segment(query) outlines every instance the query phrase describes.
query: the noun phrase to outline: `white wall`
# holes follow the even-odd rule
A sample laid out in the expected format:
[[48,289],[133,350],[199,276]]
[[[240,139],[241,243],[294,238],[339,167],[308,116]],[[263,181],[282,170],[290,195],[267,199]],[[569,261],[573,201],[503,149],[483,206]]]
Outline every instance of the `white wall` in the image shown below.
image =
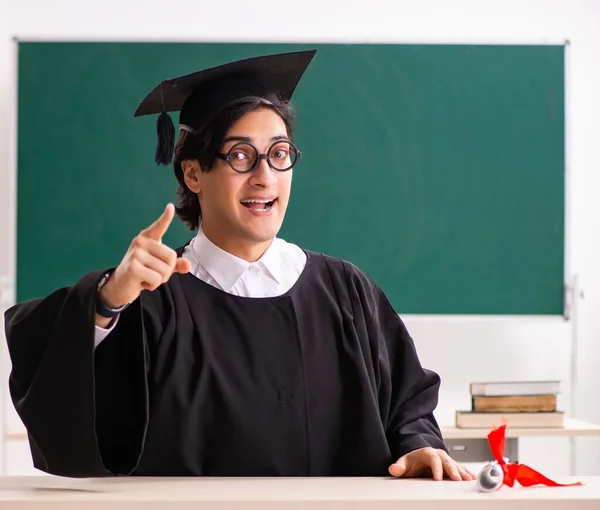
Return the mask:
[[[569,99],[569,131],[572,195],[570,253],[573,271],[579,273],[585,294],[575,323],[544,319],[489,319],[408,317],[406,321],[417,343],[424,364],[440,372],[444,380],[437,419],[450,424],[455,409],[469,407],[468,384],[472,379],[561,378],[567,393],[561,397],[561,406],[569,411],[570,341],[573,326],[577,331],[579,354],[576,361],[574,417],[600,423],[600,369],[600,262],[600,201],[597,197],[600,186],[600,156],[597,121],[600,113],[600,2],[589,0],[395,0],[345,1],[299,0],[295,2],[231,0],[223,3],[194,0],[105,0],[101,2],[42,0],[2,0],[0,19],[0,247],[0,273],[14,276],[15,254],[15,178],[11,164],[14,154],[13,121],[14,50],[11,38],[81,39],[214,40],[337,42],[533,42],[570,40]],[[568,474],[569,442],[564,439],[525,439],[520,460],[549,474]],[[600,474],[600,439],[578,439],[576,474]],[[26,445],[13,442],[9,447],[8,471],[14,474],[31,471]],[[12,413],[8,418],[10,430],[18,425]]]

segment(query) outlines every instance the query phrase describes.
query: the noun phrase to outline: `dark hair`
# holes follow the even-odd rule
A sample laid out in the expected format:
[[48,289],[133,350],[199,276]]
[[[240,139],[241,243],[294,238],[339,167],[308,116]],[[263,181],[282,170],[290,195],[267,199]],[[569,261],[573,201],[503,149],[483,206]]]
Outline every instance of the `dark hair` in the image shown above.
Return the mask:
[[198,229],[201,212],[197,195],[188,188],[185,182],[181,163],[186,160],[198,160],[201,170],[207,173],[212,168],[217,154],[220,150],[226,135],[231,126],[246,114],[259,109],[269,109],[277,113],[285,123],[289,138],[292,139],[292,133],[296,115],[295,111],[291,104],[280,100],[275,96],[263,99],[256,97],[232,104],[222,110],[214,117],[196,134],[182,130],[175,146],[173,163],[175,175],[179,184],[177,191],[178,199],[176,206],[176,214],[192,231]]

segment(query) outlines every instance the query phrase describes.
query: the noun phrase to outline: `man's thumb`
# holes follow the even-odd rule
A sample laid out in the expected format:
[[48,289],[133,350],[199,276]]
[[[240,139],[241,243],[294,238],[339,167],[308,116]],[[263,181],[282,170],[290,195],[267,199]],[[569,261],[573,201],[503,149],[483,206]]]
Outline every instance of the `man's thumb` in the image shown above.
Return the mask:
[[189,260],[182,258],[178,258],[175,265],[175,272],[182,274],[188,273],[191,269],[191,264]]
[[392,464],[389,468],[389,472],[392,476],[397,477],[399,477],[405,474],[407,470],[407,465],[405,457],[401,457],[396,463]]

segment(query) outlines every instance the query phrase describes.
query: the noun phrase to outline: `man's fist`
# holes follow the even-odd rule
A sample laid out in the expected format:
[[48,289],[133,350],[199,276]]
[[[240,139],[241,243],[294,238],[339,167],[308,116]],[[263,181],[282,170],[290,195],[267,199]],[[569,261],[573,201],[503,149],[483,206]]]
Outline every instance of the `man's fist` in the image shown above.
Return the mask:
[[116,308],[134,301],[143,290],[154,290],[168,281],[173,273],[188,273],[191,268],[189,261],[178,257],[175,251],[162,243],[162,238],[168,229],[174,216],[174,204],[168,204],[163,213],[157,220],[141,232],[134,238],[121,262],[100,291],[100,298],[107,307]]

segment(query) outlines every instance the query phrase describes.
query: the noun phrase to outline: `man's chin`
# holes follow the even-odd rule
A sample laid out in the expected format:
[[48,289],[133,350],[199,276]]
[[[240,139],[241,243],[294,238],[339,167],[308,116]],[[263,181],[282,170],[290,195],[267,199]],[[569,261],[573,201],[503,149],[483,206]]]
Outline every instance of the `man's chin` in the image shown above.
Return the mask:
[[257,243],[264,243],[270,241],[277,236],[279,232],[282,224],[278,222],[277,224],[263,225],[248,225],[243,229],[246,238],[249,241]]

